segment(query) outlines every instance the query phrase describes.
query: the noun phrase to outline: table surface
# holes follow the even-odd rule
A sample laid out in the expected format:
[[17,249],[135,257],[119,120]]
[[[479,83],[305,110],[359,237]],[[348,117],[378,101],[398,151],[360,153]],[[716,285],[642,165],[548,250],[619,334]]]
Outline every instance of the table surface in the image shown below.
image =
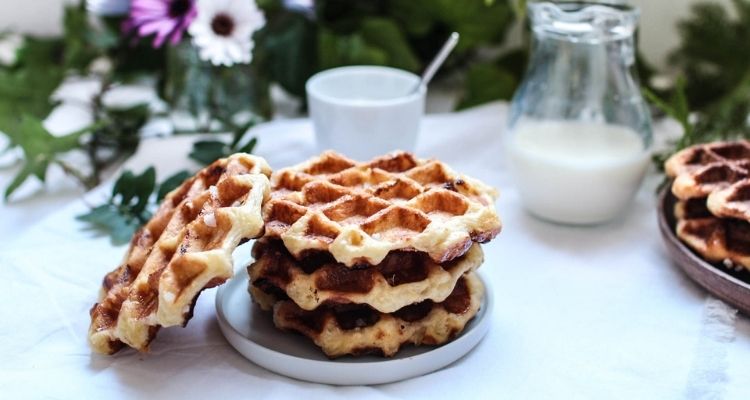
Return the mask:
[[[86,398],[126,398],[150,396],[173,398],[225,397],[402,398],[455,398],[468,395],[477,398],[574,399],[674,399],[679,398],[750,399],[750,322],[730,307],[710,297],[673,266],[659,237],[655,211],[657,175],[650,175],[625,216],[604,226],[581,228],[554,225],[537,220],[524,212],[506,171],[501,142],[506,106],[494,104],[457,113],[426,116],[416,151],[421,156],[438,157],[460,171],[498,187],[502,193],[497,205],[505,227],[498,238],[485,246],[486,261],[481,270],[494,286],[496,302],[490,332],[473,352],[441,371],[407,381],[371,387],[335,387],[298,381],[271,373],[245,360],[229,346],[218,329],[214,307],[215,288],[202,293],[188,327],[162,329],[147,355],[124,350],[111,358],[92,354],[87,346],[88,310],[95,300],[103,274],[116,266],[125,250],[88,230],[73,218],[106,196],[107,184],[81,198],[79,190],[55,180],[47,187],[48,193],[24,198],[0,209],[3,222],[0,233],[0,309],[4,322],[0,328],[0,386],[9,398],[25,397]],[[307,119],[272,122],[255,128],[260,140],[256,152],[277,168],[301,161],[314,154],[312,127]],[[125,167],[138,171],[154,163],[160,177],[191,165],[185,157],[193,136],[146,140]]]

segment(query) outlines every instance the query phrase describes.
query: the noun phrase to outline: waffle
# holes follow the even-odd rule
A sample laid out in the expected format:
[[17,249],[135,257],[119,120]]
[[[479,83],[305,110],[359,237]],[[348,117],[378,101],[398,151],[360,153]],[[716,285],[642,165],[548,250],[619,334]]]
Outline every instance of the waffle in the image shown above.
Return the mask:
[[272,176],[272,198],[264,207],[264,218],[266,222],[266,236],[281,239],[290,253],[300,260],[307,251],[329,251],[337,261],[347,266],[363,263],[374,265],[381,263],[388,253],[395,250],[409,250],[425,252],[437,263],[443,263],[463,255],[474,242],[487,242],[499,233],[502,225],[493,205],[498,192],[481,182],[456,173],[438,160],[421,160],[408,153],[399,152],[380,157],[365,163],[358,163],[331,151],[296,166],[280,170]]
[[708,197],[712,192],[726,188],[734,183],[750,177],[750,141],[733,141],[696,145],[684,149],[670,157],[665,164],[665,171],[670,178],[674,178],[672,189],[673,194],[679,199],[683,200]]
[[466,325],[478,312],[484,293],[484,289],[480,281],[473,272],[460,279],[450,296],[440,303],[434,303],[429,300],[405,307],[391,314],[380,313],[364,305],[342,305],[330,306],[324,305],[313,311],[305,311],[290,300],[278,301],[273,308],[274,324],[280,329],[298,332],[310,338],[331,358],[347,355],[356,355],[375,353],[392,357],[404,344],[411,343],[415,345],[437,345],[447,342],[462,332]]
[[261,158],[241,153],[215,162],[184,182],[181,186],[167,195],[151,220],[135,234],[122,264],[105,276],[99,302],[90,310],[91,320],[89,339],[92,348],[99,353],[112,354],[125,345],[145,352],[161,326],[185,325],[192,315],[192,308],[201,290],[220,284],[233,275],[232,252],[241,240],[256,237],[263,232],[262,203],[270,196],[270,166]]
[[708,196],[707,205],[712,214],[721,218],[732,218],[750,221],[750,179],[743,179],[725,188],[713,192]]
[[720,262],[727,266],[739,265],[750,269],[750,225],[747,221],[731,218],[718,218],[710,212],[706,205],[706,199],[693,199],[685,201],[677,201],[674,212],[677,219],[676,230],[677,236],[701,256],[709,262]]
[[281,290],[303,310],[312,310],[325,303],[344,303],[367,304],[379,312],[390,313],[408,305],[428,299],[437,302],[443,301],[453,290],[459,278],[467,272],[479,267],[483,261],[483,253],[479,244],[474,244],[466,254],[443,265],[436,263],[424,253],[418,252],[394,251],[389,253],[381,263],[375,266],[350,268],[338,263],[327,253],[308,254],[303,260],[296,260],[285,248],[282,242],[278,240],[259,239],[254,245],[253,257],[256,261],[247,268],[252,286],[274,291]]

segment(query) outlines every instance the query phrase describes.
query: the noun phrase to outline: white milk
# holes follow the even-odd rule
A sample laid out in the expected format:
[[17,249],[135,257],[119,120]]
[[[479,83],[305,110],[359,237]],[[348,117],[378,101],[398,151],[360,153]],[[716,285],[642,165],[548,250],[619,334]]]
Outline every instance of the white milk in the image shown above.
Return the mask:
[[588,224],[603,222],[613,218],[627,205],[638,188],[648,165],[649,155],[640,136],[633,130],[623,126],[598,123],[569,121],[519,121],[508,143],[514,178],[523,201],[528,210],[542,218],[563,223]]

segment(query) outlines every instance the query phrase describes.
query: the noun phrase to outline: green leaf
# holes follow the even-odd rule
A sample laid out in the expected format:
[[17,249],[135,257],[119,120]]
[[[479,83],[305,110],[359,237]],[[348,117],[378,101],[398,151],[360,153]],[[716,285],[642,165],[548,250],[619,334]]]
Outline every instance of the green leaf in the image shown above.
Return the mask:
[[176,173],[169,177],[159,185],[156,201],[160,202],[164,199],[167,194],[178,187],[187,179],[193,174],[185,170],[183,170]]
[[687,143],[692,141],[694,127],[690,120],[690,112],[688,103],[685,92],[685,82],[683,78],[678,78],[675,90],[670,98],[669,102],[663,100],[646,88],[642,88],[642,92],[649,102],[677,121],[682,126],[683,130],[682,147]]
[[457,108],[461,109],[496,100],[507,100],[511,98],[517,85],[517,81],[513,75],[501,67],[490,64],[476,64],[469,69],[467,76],[467,80],[465,93]]
[[114,245],[120,245],[128,243],[134,233],[138,230],[141,224],[138,219],[119,212],[118,208],[112,204],[108,203],[91,209],[88,213],[76,216],[76,219],[89,223],[92,227],[110,235],[111,241]]
[[65,43],[64,64],[67,69],[72,69],[80,71],[84,71],[90,63],[99,53],[96,48],[89,43],[88,39],[94,36],[89,25],[88,18],[84,2],[81,2],[77,5],[72,5],[65,7],[63,19],[63,26],[64,34],[63,36]]
[[395,22],[389,19],[373,17],[364,19],[361,25],[361,34],[367,44],[371,47],[381,49],[387,56],[387,64],[394,67],[403,69],[414,72],[418,71],[421,66],[420,61],[412,51],[403,33]]
[[151,218],[151,211],[168,194],[192,175],[186,171],[181,171],[169,177],[159,185],[155,199],[152,195],[155,189],[155,171],[153,167],[149,167],[138,176],[129,171],[124,171],[113,185],[112,194],[107,203],[93,208],[89,212],[75,217],[79,220],[89,223],[93,229],[99,230],[111,237],[112,243],[117,245],[128,243],[134,233]]
[[706,109],[736,88],[750,68],[750,0],[732,0],[732,9],[718,2],[699,2],[692,5],[690,17],[679,22],[677,26],[681,39],[679,48],[671,55],[671,60],[681,67],[687,79],[687,96],[693,106],[700,111]]
[[145,210],[151,195],[154,190],[156,173],[154,167],[149,167],[139,175],[135,175],[130,171],[125,171],[114,184],[112,192],[112,201],[128,208],[133,215],[141,215]]
[[63,136],[53,136],[45,129],[41,120],[24,114],[18,129],[10,138],[24,151],[24,165],[22,169],[6,189],[5,194],[6,200],[31,174],[44,181],[47,169],[50,163],[56,159],[57,155],[78,148],[80,136],[85,133],[87,129],[82,130]]
[[316,51],[315,28],[312,23],[303,16],[297,14],[285,13],[278,18],[270,19],[268,29],[260,43],[266,48],[268,56],[268,62],[265,68],[271,73],[271,78],[277,82],[288,92],[297,96],[305,96],[305,82],[315,72],[316,62],[315,57]]
[[388,57],[384,50],[368,44],[360,34],[342,35],[337,35],[332,31],[325,29],[320,29],[318,37],[318,60],[320,69],[327,69],[340,66],[353,65],[387,65]]
[[246,153],[251,154],[258,142],[257,137],[252,137],[248,142],[248,143],[236,150],[238,152]]
[[230,153],[230,148],[225,143],[218,141],[196,141],[188,157],[204,165],[210,164],[216,160],[225,156]]

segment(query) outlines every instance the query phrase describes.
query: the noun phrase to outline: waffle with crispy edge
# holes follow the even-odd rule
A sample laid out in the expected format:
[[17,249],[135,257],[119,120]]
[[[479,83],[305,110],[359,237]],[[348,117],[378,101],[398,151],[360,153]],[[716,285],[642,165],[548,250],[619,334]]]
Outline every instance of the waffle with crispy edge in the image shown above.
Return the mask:
[[493,205],[498,193],[494,189],[477,180],[458,174],[440,161],[418,159],[409,153],[395,152],[361,164],[334,152],[326,152],[321,155],[301,164],[277,171],[272,177],[272,198],[264,207],[264,218],[266,222],[266,236],[281,239],[287,248],[296,258],[302,259],[307,251],[329,251],[337,261],[348,266],[364,263],[374,265],[379,264],[389,252],[396,250],[409,250],[425,252],[437,263],[443,263],[461,256],[476,242],[484,243],[495,237],[501,229],[501,223]]
[[723,263],[729,267],[737,265],[750,269],[750,225],[747,221],[733,218],[719,218],[712,214],[706,206],[706,199],[699,198],[683,201],[679,201],[675,204],[674,213],[677,221],[676,226],[676,233],[679,238],[706,260],[710,262]]
[[479,267],[483,261],[483,253],[479,244],[474,244],[466,254],[441,265],[436,263],[423,252],[392,251],[379,265],[351,268],[337,262],[327,253],[310,254],[302,260],[295,260],[280,241],[264,239],[257,240],[253,248],[254,261],[248,268],[251,286],[282,291],[302,309],[312,310],[325,303],[343,303],[366,304],[380,312],[389,313],[408,305],[426,300],[440,302],[449,296],[461,276]]
[[668,177],[673,178],[672,191],[677,198],[683,200],[706,197],[718,190],[724,189],[739,181],[747,180],[750,176],[750,142],[743,140],[739,141],[718,142],[695,145],[684,149],[671,156],[665,163],[665,171]]
[[463,331],[466,325],[479,311],[485,288],[474,272],[470,272],[459,280],[451,295],[439,304],[429,300],[408,306],[389,314],[381,313],[364,305],[340,305],[330,306],[324,305],[312,311],[303,310],[291,300],[283,300],[273,304],[273,316],[275,325],[280,329],[298,332],[312,340],[328,357],[333,358],[347,355],[378,354],[388,357],[393,356],[404,344],[425,345],[437,345],[445,343],[454,338]]
[[121,265],[105,276],[99,300],[90,310],[91,322],[88,337],[94,351],[110,355],[126,345],[141,351],[147,351],[159,328],[177,325],[185,325],[192,315],[192,309],[199,294],[203,289],[221,284],[233,275],[232,252],[241,241],[261,235],[263,231],[262,204],[269,198],[271,170],[266,161],[259,157],[241,153],[217,161],[199,172],[166,196],[151,220],[133,236],[130,246]]

